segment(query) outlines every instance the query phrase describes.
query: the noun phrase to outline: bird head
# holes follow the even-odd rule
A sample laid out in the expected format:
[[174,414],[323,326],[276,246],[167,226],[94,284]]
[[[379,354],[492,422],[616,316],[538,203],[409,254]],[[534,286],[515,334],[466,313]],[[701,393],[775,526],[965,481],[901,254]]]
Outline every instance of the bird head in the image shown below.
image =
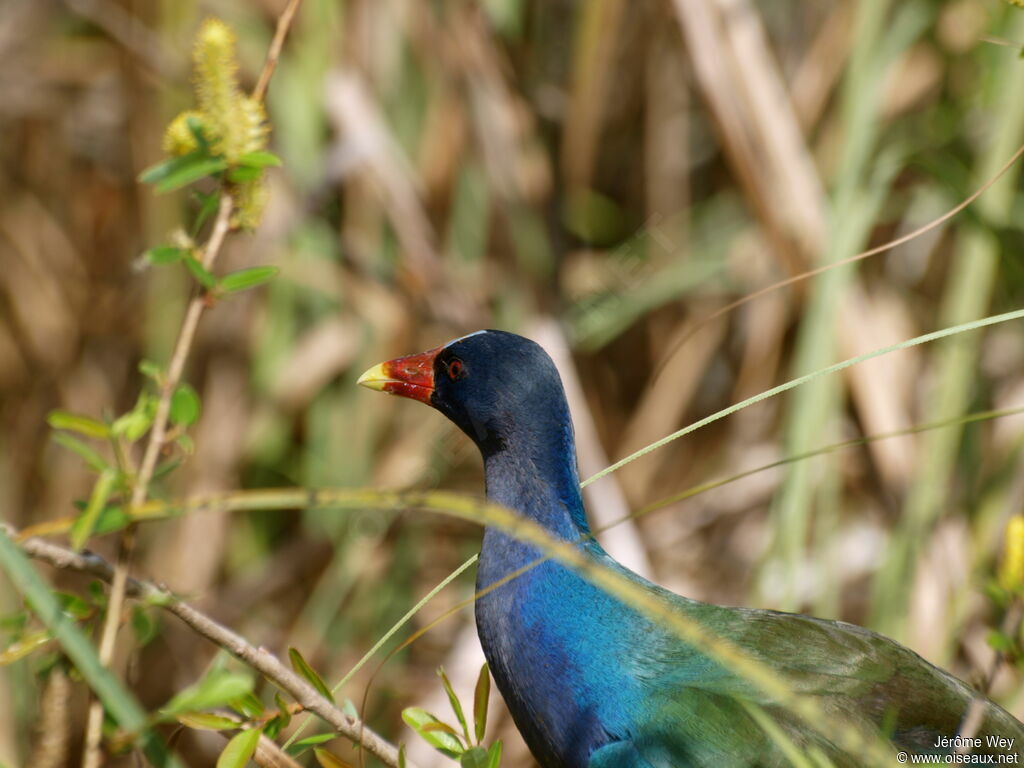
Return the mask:
[[374,366],[359,378],[358,383],[369,388],[421,401],[441,411],[475,442],[486,456],[502,449],[514,435],[559,425],[569,416],[557,370],[547,353],[533,341],[507,332],[486,330],[473,333],[422,353],[398,358]]

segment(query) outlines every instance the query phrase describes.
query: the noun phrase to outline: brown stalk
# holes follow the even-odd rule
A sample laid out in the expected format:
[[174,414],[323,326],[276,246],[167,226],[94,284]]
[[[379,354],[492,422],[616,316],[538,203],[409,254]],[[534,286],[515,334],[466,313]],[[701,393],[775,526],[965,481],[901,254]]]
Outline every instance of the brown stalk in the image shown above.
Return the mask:
[[[355,717],[347,714],[320,694],[315,688],[266,649],[255,647],[242,636],[211,618],[157,584],[127,576],[124,582],[125,595],[145,600],[175,615],[197,633],[227,651],[292,696],[302,708],[313,713],[329,724],[341,735],[364,748],[387,765],[398,766],[398,749]],[[111,584],[120,569],[97,555],[87,552],[79,553],[33,536],[18,543],[28,556],[57,568],[85,573]],[[0,524],[6,533],[16,541],[19,533],[7,525]]]

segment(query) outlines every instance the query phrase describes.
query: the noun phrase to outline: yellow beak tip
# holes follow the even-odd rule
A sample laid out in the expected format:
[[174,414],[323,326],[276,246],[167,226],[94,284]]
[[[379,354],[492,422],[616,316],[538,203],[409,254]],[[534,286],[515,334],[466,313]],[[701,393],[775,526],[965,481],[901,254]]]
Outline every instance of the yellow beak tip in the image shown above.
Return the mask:
[[383,391],[386,384],[393,380],[388,377],[384,371],[384,364],[382,363],[372,367],[363,373],[357,381],[357,384],[377,391]]

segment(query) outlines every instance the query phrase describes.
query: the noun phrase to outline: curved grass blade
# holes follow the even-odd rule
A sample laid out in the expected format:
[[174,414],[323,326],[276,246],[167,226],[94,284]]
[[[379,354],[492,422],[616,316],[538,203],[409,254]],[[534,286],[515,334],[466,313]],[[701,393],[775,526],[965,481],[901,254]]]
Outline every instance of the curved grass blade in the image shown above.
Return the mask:
[[1024,310],[1017,310],[960,324],[922,335],[842,361],[791,380],[730,406],[674,432],[620,460],[582,482],[582,488],[671,442],[747,407],[788,391],[820,377],[841,371],[866,360],[965,332],[1018,319],[1024,318]]
[[[641,585],[613,570],[589,559],[572,543],[555,540],[539,525],[503,507],[450,492],[436,491],[403,493],[377,490],[339,489],[329,491],[300,489],[266,489],[242,495],[236,494],[186,501],[175,508],[179,514],[201,509],[209,510],[287,508],[325,504],[338,509],[421,510],[494,527],[535,547],[546,557],[560,562],[653,622],[662,626],[715,661],[739,676],[800,718],[806,725],[825,734],[843,749],[863,756],[864,765],[888,766],[891,762],[891,749],[876,736],[836,717],[827,715],[816,700],[796,694],[784,677],[686,616],[677,612]],[[162,511],[161,517],[171,510],[171,505],[160,502],[147,502],[142,510]]]

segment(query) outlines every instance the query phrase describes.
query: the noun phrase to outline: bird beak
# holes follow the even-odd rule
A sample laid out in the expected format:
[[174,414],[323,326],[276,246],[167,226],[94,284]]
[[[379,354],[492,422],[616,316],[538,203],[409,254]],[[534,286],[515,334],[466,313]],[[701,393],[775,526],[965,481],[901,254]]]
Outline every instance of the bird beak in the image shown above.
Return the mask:
[[430,405],[434,389],[434,361],[442,346],[422,353],[398,358],[374,366],[361,375],[356,383],[371,389],[417,400]]

